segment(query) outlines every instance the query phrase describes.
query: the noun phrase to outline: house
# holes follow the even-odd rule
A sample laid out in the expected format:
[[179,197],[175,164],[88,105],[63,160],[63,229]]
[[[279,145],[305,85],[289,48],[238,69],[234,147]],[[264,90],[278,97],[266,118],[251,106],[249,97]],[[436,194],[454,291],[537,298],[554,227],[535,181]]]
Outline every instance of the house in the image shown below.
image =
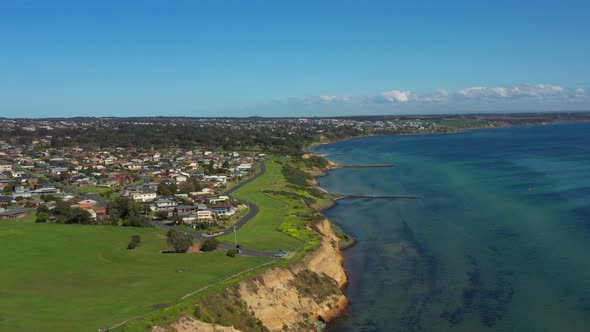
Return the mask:
[[107,216],[107,209],[104,207],[94,207],[93,209],[95,212],[96,218],[100,220],[105,219]]
[[14,201],[13,197],[9,196],[0,196],[0,206],[5,206],[9,205]]
[[26,172],[22,171],[14,171],[14,169],[11,173],[11,176],[14,178],[18,178],[22,177],[26,175]]
[[175,210],[176,210],[179,215],[181,214],[193,212],[197,211],[197,206],[191,205],[178,205]]
[[36,189],[30,192],[30,193],[35,194],[53,194],[60,193],[60,190],[52,186],[50,187],[45,187]]
[[241,164],[237,166],[237,170],[242,170],[247,171],[252,169],[252,164],[244,163]]
[[170,211],[177,207],[178,206],[178,202],[172,199],[166,198],[160,198],[155,201],[154,201],[156,208],[156,210],[161,211],[163,210]]
[[85,210],[90,214],[90,218],[94,220],[98,219],[97,218],[97,214],[96,211],[90,208],[85,208],[87,209],[83,209]]
[[98,202],[90,199],[85,199],[87,200],[82,200],[77,203],[76,205],[72,205],[72,207],[76,207],[84,209],[90,209],[96,205],[97,205]]
[[211,206],[211,209],[217,216],[222,217],[228,217],[234,215],[236,211],[230,204],[221,204],[217,205]]
[[177,174],[172,176],[177,183],[185,182],[188,181],[188,177],[186,175],[178,174]]
[[11,209],[3,212],[0,212],[0,220],[5,219],[16,219],[24,217],[28,215],[28,211],[23,209]]
[[217,182],[221,184],[226,184],[228,176],[222,175],[208,175],[203,177],[205,181],[210,181]]
[[5,172],[12,172],[12,165],[8,164],[1,164],[0,167],[0,173]]
[[136,201],[139,202],[146,202],[155,200],[157,196],[156,192],[150,191],[141,191],[143,192],[133,193],[131,194],[131,198]]
[[210,210],[199,210],[201,211],[197,211],[197,220],[202,222],[205,221],[209,222],[213,220],[213,212]]
[[229,200],[229,197],[227,196],[211,196],[206,199],[206,201],[210,204],[216,204],[225,202]]
[[12,197],[16,199],[18,197],[28,198],[31,197],[31,193],[28,188],[26,188],[22,186],[17,186],[19,187],[16,187],[14,192],[13,193]]
[[214,195],[215,191],[213,189],[207,188],[205,188],[200,191],[196,192],[190,192],[190,193],[191,196],[204,197],[202,198]]
[[177,215],[182,219],[183,222],[191,224],[198,220],[198,219],[197,215],[189,213],[185,213]]

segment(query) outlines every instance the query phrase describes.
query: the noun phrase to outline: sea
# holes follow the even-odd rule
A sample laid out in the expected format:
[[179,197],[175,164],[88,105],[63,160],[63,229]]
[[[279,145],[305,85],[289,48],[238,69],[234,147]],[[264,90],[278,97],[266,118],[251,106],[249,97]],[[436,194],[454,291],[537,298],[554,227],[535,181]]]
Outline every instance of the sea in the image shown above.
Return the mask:
[[394,164],[383,168],[337,168],[318,179],[322,187],[335,194],[417,196],[417,198],[347,198],[338,200],[336,206],[324,212],[327,216],[358,241],[357,245],[343,252],[345,268],[349,277],[349,284],[345,291],[351,303],[346,315],[329,324],[327,331],[528,331],[590,331],[590,123],[563,123],[556,124],[473,130],[452,134],[363,137],[317,147],[313,151],[341,164]]

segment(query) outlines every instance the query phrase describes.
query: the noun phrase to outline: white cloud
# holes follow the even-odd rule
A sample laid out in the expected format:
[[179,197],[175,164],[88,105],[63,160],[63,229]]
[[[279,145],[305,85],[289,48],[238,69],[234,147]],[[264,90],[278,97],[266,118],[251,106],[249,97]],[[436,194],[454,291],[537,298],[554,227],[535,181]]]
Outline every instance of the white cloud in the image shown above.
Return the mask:
[[565,93],[565,89],[560,86],[548,84],[524,84],[505,87],[472,87],[457,91],[454,96],[469,99],[488,99],[492,98],[503,99],[515,99],[531,97],[536,98],[542,98],[559,96]]
[[325,104],[340,103],[344,103],[352,101],[352,97],[348,96],[326,95],[322,95],[318,96],[308,96],[300,98],[296,98],[292,100],[297,103],[310,104],[318,104],[316,103]]
[[372,96],[321,95],[289,99],[291,103],[309,105],[327,105],[357,107],[365,108],[369,107],[385,107],[385,105],[392,105],[392,107],[408,107],[418,109],[435,109],[439,108],[450,109],[458,109],[466,107],[475,110],[480,106],[484,108],[496,107],[510,109],[542,107],[567,108],[571,105],[590,105],[590,95],[582,88],[568,88],[552,84],[521,84],[508,86],[476,86],[452,91],[443,89],[423,91],[395,90],[386,90]]
[[410,101],[411,97],[411,92],[407,91],[403,91],[393,90],[389,91],[381,92],[380,97],[390,102],[404,103]]

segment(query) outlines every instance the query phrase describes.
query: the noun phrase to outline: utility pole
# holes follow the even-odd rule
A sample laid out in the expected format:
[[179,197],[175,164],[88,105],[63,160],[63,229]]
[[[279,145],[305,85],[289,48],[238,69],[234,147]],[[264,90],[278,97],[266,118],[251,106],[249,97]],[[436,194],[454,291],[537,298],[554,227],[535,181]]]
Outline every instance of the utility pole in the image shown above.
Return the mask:
[[237,231],[236,226],[233,226],[234,236],[234,243],[237,247]]

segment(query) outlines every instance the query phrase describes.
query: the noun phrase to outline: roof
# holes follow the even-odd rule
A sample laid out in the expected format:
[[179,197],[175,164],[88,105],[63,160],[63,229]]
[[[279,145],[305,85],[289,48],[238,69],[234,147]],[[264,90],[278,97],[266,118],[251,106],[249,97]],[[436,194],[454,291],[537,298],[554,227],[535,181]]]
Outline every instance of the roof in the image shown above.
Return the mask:
[[0,212],[0,216],[12,216],[24,213],[27,213],[28,211],[24,209],[10,209],[12,210],[7,210],[3,212]]

